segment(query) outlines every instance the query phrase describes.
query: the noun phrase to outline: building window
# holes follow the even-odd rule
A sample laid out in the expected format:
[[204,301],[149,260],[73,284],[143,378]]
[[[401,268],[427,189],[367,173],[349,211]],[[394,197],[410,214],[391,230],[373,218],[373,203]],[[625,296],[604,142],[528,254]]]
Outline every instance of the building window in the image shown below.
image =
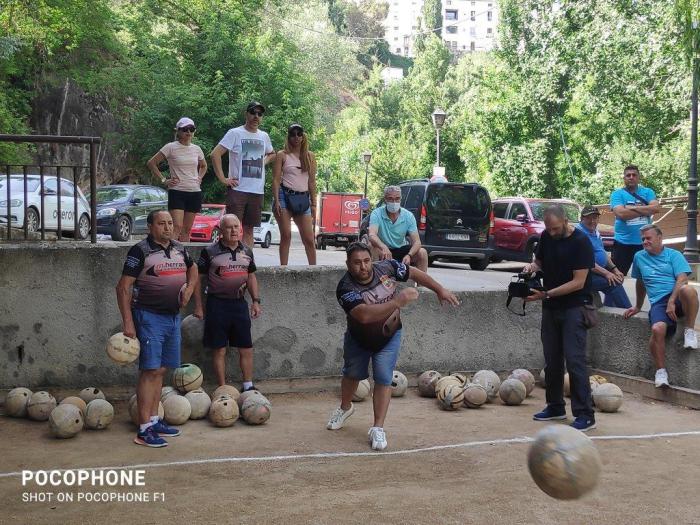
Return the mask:
[[493,15],[492,11],[488,11],[487,14],[487,19],[488,21],[492,21],[493,17]]
[[401,48],[396,48],[396,54],[401,54]]
[[470,49],[471,51],[475,51],[475,42],[471,41],[473,42],[470,42]]
[[399,27],[398,26],[394,26],[393,30],[394,29],[395,30],[399,30]]
[[487,37],[492,37],[493,35],[492,28],[488,27],[490,28],[487,28]]
[[458,20],[458,11],[455,9],[447,9],[445,12],[445,19],[449,21],[454,21]]
[[470,14],[470,19],[471,21],[475,21],[476,12],[475,11],[471,11]]
[[459,31],[458,30],[457,26],[447,26],[446,28],[446,32],[450,34],[455,34]]
[[471,37],[475,37],[476,35],[476,28],[474,27],[470,27],[469,29],[469,33]]

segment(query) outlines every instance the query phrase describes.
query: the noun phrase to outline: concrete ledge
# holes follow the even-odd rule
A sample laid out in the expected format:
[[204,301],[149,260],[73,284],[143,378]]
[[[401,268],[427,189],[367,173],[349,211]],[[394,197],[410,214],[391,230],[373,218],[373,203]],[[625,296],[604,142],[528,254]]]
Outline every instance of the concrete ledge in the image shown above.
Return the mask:
[[640,395],[644,397],[661,401],[679,405],[697,410],[700,410],[700,391],[671,385],[670,387],[656,388],[653,381],[638,377],[634,377],[602,370],[593,369],[592,373],[601,375],[611,382],[616,384],[624,391]]

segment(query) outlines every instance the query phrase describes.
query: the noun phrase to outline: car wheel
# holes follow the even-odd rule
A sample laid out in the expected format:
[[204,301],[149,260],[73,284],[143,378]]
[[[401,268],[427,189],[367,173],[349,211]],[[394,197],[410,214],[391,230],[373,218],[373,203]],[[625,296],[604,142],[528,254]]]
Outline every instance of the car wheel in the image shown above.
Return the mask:
[[39,214],[36,209],[32,208],[27,208],[25,213],[25,219],[28,231],[31,233],[38,231],[40,226]]
[[481,271],[485,270],[488,266],[490,262],[488,258],[482,258],[484,259],[473,260],[469,262],[470,268],[473,270]]
[[118,220],[114,227],[113,231],[111,235],[112,239],[116,241],[128,241],[131,235],[132,231],[132,227],[130,218],[126,215],[121,215]]
[[220,229],[215,227],[212,231],[211,238],[211,242],[213,243],[218,242],[221,236],[221,231]]
[[261,247],[264,248],[269,248],[271,244],[271,233],[269,232],[266,233],[264,240],[261,244]]
[[90,232],[91,226],[90,220],[87,214],[82,214],[78,222],[78,228],[76,232],[74,232],[74,239],[84,240],[87,238]]
[[429,255],[428,260],[428,265],[429,267],[433,267],[435,262],[437,261],[436,257],[430,257]]

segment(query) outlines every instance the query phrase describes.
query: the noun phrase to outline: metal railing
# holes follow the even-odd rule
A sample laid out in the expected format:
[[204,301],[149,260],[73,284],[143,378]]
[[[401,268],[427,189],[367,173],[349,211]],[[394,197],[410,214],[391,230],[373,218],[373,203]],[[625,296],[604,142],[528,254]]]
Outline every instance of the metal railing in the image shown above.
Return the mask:
[[[53,193],[45,191],[45,177],[54,178],[46,173],[47,168],[56,172],[56,229],[58,240],[62,237],[63,229],[62,188],[66,183],[62,175],[65,171],[72,171],[73,195],[73,233],[75,238],[79,238],[80,226],[83,215],[79,209],[80,192],[78,182],[78,172],[83,169],[89,169],[90,193],[89,207],[90,241],[95,244],[97,240],[96,205],[96,194],[97,148],[101,141],[101,137],[34,135],[10,135],[0,134],[0,142],[59,144],[84,144],[89,146],[90,165],[19,164],[3,164],[0,168],[5,170],[6,194],[0,196],[0,201],[4,196],[6,200],[6,213],[0,214],[0,218],[7,221],[6,239],[12,240],[13,217],[12,212],[12,201],[17,199],[12,199],[12,178],[21,176],[23,180],[23,199],[20,206],[24,208],[22,219],[25,240],[30,237],[30,217],[38,216],[35,226],[43,241],[46,237],[46,210],[45,201],[47,196],[53,197]],[[28,204],[28,178],[39,176],[39,210]],[[29,174],[30,168],[38,168],[39,174]],[[13,168],[21,168],[21,174],[12,174]],[[18,216],[13,223],[19,225]],[[4,179],[0,174],[0,183]]]

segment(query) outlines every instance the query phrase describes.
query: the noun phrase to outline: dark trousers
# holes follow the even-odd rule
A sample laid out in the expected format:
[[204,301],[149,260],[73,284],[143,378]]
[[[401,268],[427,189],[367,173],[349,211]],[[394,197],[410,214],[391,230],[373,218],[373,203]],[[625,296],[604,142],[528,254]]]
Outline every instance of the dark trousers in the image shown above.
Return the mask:
[[602,292],[605,297],[603,305],[619,308],[629,308],[632,306],[628,296],[622,284],[610,285],[607,279],[598,274],[591,272],[591,281],[593,292]]
[[630,245],[621,243],[615,240],[611,252],[611,257],[615,265],[626,276],[632,264],[634,256],[637,252],[643,249],[643,245]]
[[546,399],[548,405],[556,409],[565,409],[563,390],[565,362],[569,373],[571,396],[571,406],[574,417],[583,416],[594,417],[588,371],[586,361],[586,349],[587,331],[583,324],[582,306],[563,309],[542,309],[541,338],[545,357]]

